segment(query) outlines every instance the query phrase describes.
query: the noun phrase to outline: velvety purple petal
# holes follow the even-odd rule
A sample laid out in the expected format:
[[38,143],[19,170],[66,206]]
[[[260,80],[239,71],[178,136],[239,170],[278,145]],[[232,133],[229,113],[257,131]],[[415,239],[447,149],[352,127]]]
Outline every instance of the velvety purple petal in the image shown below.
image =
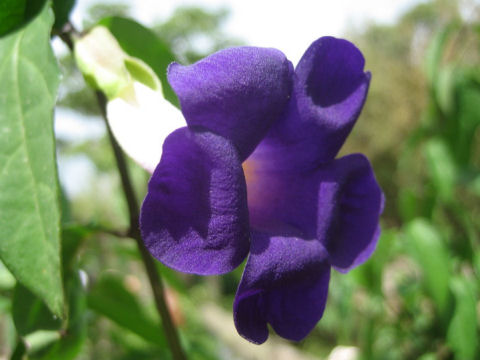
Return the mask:
[[317,216],[316,210],[317,206],[317,180],[312,172],[300,172],[275,166],[276,162],[281,160],[274,156],[277,154],[260,150],[269,150],[269,148],[262,145],[261,149],[257,149],[243,164],[247,185],[247,192],[250,223],[251,227],[259,231],[280,234],[288,237],[293,232],[298,233],[301,237],[311,239],[316,238]]
[[196,131],[186,128],[182,128],[172,133],[165,141],[161,160],[150,180],[147,195],[142,206],[140,221],[142,236],[146,246],[154,257],[166,265],[180,271],[205,275],[229,272],[239,265],[247,255],[249,247],[249,229],[245,182],[238,153],[231,142],[218,135],[205,131]]
[[268,48],[244,47],[236,47],[220,51],[190,66],[183,66],[176,63],[171,64],[168,69],[168,79],[179,98],[182,110],[189,126],[201,126],[232,141],[239,150],[242,160],[246,158],[264,136],[273,122],[282,114],[290,97],[292,85],[293,67],[280,51]]
[[379,217],[383,209],[384,196],[376,180],[370,164],[367,158],[360,154],[353,154],[333,161],[319,170],[318,207],[318,221],[317,234],[318,238],[327,248],[332,266],[341,272],[345,272],[367,260],[374,250],[380,233],[379,226]]
[[306,51],[295,70],[294,87],[291,100],[285,114],[280,121],[273,126],[267,137],[266,141],[278,147],[278,151],[283,153],[285,160],[285,165],[294,168],[314,168],[321,162],[328,162],[335,157],[351,130],[361,111],[365,102],[370,82],[370,73],[364,71],[364,58],[361,52],[351,43],[345,40],[331,37],[323,37],[314,42]]
[[326,303],[330,273],[330,266],[327,259],[327,254],[321,243],[315,240],[306,240],[296,237],[271,236],[255,232],[252,236],[251,251],[234,302],[234,322],[239,334],[251,342],[259,344],[265,342],[268,337],[267,323],[271,325],[277,334],[289,340],[300,341],[313,329],[322,316]]
[[289,236],[292,232],[309,239],[316,238],[324,244],[330,254],[332,265],[340,271],[347,271],[365,261],[375,249],[379,234],[379,217],[383,209],[383,195],[368,161],[363,155],[355,154],[323,164],[318,165],[315,169],[307,170],[292,169],[285,167],[283,153],[278,151],[278,147],[263,142],[243,164],[247,185],[248,202],[250,223],[254,229]]

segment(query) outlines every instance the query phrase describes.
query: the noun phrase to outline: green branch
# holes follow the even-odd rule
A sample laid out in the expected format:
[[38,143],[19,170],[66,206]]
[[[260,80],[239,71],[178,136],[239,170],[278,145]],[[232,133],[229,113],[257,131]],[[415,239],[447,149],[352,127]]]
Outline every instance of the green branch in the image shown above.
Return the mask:
[[[173,356],[173,360],[185,360],[186,357],[181,347],[177,330],[172,320],[166,301],[164,287],[153,259],[143,243],[139,228],[139,208],[128,170],[127,164],[122,150],[113,135],[107,120],[106,113],[106,105],[107,101],[105,96],[101,91],[96,91],[96,95],[97,101],[106,124],[109,138],[114,154],[129,212],[129,230],[128,235],[135,240],[147,273],[150,284],[154,297],[156,308],[161,318],[167,341]],[[59,35],[59,36],[73,52],[73,47],[72,34],[78,34],[71,24],[68,22]]]

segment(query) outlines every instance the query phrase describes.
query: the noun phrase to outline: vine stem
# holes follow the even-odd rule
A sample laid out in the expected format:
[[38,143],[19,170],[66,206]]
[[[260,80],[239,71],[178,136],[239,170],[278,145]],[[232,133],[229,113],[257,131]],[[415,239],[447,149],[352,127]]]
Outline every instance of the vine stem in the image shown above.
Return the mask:
[[143,243],[139,228],[139,208],[131,180],[129,175],[126,161],[122,150],[114,137],[106,117],[106,99],[104,94],[100,91],[96,91],[96,97],[106,124],[109,138],[114,153],[129,211],[130,223],[129,236],[135,240],[145,266],[154,297],[157,310],[160,314],[168,343],[174,359],[177,360],[185,360],[186,358],[181,347],[177,331],[166,303],[164,287],[153,259]]
[[[165,292],[163,284],[154,261],[143,243],[139,227],[139,208],[133,185],[130,178],[126,161],[123,152],[115,138],[108,123],[106,115],[106,107],[107,101],[105,95],[100,91],[96,91],[96,98],[106,125],[109,138],[115,158],[128,208],[129,216],[129,230],[128,235],[135,240],[148,276],[150,284],[153,294],[157,310],[161,318],[167,341],[174,360],[186,360],[187,358],[181,346],[177,330],[174,324],[166,302]],[[78,36],[78,33],[70,22],[66,25],[58,35],[66,44],[73,53],[73,45],[72,36]]]

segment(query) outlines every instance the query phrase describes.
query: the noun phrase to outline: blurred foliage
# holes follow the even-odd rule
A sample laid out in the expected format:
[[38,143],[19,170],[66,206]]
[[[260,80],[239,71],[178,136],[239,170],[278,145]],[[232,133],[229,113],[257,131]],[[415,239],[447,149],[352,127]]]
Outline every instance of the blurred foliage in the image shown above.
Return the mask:
[[350,29],[347,38],[353,41],[362,51],[366,59],[366,68],[373,73],[368,99],[361,117],[347,143],[344,152],[348,153],[362,149],[372,160],[379,180],[386,194],[387,199],[385,212],[387,224],[398,225],[401,220],[397,212],[399,195],[397,190],[402,187],[401,180],[394,182],[399,157],[404,149],[404,144],[409,135],[417,126],[427,102],[427,86],[424,74],[423,64],[428,45],[433,35],[447,24],[461,21],[459,5],[459,1],[438,0],[422,3],[404,13],[394,25],[369,24],[365,29]]
[[53,28],[56,29],[60,29],[69,21],[69,17],[70,13],[75,5],[76,0],[53,0],[52,6],[55,16],[55,22]]
[[[176,105],[177,100],[169,85],[164,83],[167,64],[161,59],[153,59],[151,55],[155,52],[164,59],[171,59],[170,50],[174,55],[176,60],[185,64],[192,63],[220,49],[230,46],[236,46],[244,43],[239,39],[235,39],[228,35],[222,30],[224,22],[228,19],[229,11],[224,8],[213,10],[208,10],[192,6],[184,6],[176,9],[172,15],[164,21],[156,23],[152,28],[153,32],[159,37],[155,42],[160,44],[150,47],[140,44],[151,54],[143,60],[156,71],[161,80],[166,92],[167,99]],[[58,105],[74,109],[88,115],[101,115],[91,90],[86,87],[82,77],[75,65],[72,58],[69,54],[60,58],[60,65],[63,71],[65,81],[61,85]],[[111,24],[114,18],[128,18],[131,8],[127,3],[111,3],[107,4],[99,3],[90,7],[83,25],[87,29],[103,20],[104,25]],[[150,34],[148,38],[150,42],[154,42]],[[138,52],[131,56],[139,56]],[[122,45],[122,38],[118,39]]]
[[[177,97],[167,80],[166,70],[169,64],[176,59],[171,49],[171,43],[163,41],[150,30],[135,22],[126,18],[116,17],[108,17],[101,20],[98,24],[106,26],[119,43],[120,47],[131,56],[137,58],[141,58],[155,73],[161,82],[164,97],[178,107],[178,102]],[[137,39],[142,39],[141,43]]]
[[[367,105],[350,139],[349,150],[363,148],[372,159],[380,183],[386,194],[387,206],[383,219],[388,231],[383,233],[378,250],[368,264],[353,271],[354,282],[337,297],[333,290],[330,305],[337,310],[325,316],[338,316],[331,326],[337,325],[345,315],[339,311],[346,300],[352,316],[362,315],[362,321],[368,324],[355,335],[357,322],[343,330],[331,331],[352,334],[345,342],[359,346],[364,359],[408,359],[412,358],[453,359],[480,359],[479,326],[479,292],[480,274],[478,264],[480,253],[480,195],[475,186],[480,174],[480,96],[480,37],[476,31],[480,18],[478,11],[470,11],[472,4],[438,0],[423,3],[403,14],[396,24],[389,26],[373,24],[351,38],[365,54],[368,69],[374,73]],[[381,276],[381,292],[377,283],[356,282],[369,273],[375,265],[377,276]],[[362,303],[344,299],[344,293],[363,294]],[[391,248],[384,252],[381,242],[387,242]],[[320,322],[319,328],[328,327],[328,323]]]
[[209,11],[203,8],[182,6],[176,9],[170,18],[163,23],[154,26],[154,30],[165,42],[169,43],[177,58],[183,63],[192,63],[214,52],[226,47],[242,45],[242,41],[227,35],[222,31],[222,25],[228,19],[229,11],[225,8],[221,8],[217,10]]
[[[367,103],[344,152],[362,151],[370,157],[387,199],[381,238],[374,256],[367,263],[344,276],[334,272],[326,312],[316,328],[303,342],[291,345],[309,356],[326,358],[336,346],[353,346],[360,352],[357,360],[450,359],[480,360],[480,13],[469,1],[429,0],[409,9],[392,25],[368,24],[359,29],[350,29],[348,36],[363,52],[373,77]],[[34,359],[170,359],[135,243],[124,234],[128,224],[127,211],[107,137],[102,137],[75,143],[58,138],[57,147],[59,159],[73,162],[79,154],[86,157],[93,168],[93,173],[82,178],[87,190],[73,194],[65,190],[62,226],[63,272],[69,316],[63,323],[52,316],[41,301],[21,286],[0,262],[0,357],[21,358],[25,354]],[[190,359],[239,359],[256,357],[236,353],[225,332],[211,330],[211,320],[202,316],[202,305],[213,302],[227,312],[230,323],[232,302],[243,267],[221,277],[196,277],[178,273],[158,263],[158,269],[166,283],[169,303]],[[229,38],[221,29],[229,11],[181,7],[168,19],[151,28],[179,62],[190,63],[222,47],[238,44],[238,40]],[[58,104],[93,117],[83,121],[101,121],[94,94],[87,88],[70,55],[60,58],[60,66],[64,75]],[[101,4],[92,7],[85,22],[85,29],[110,16],[128,16],[130,9],[126,4]],[[146,190],[147,174],[133,162],[128,163],[140,204]],[[237,335],[239,346],[247,344]],[[279,344],[281,340],[273,335],[271,340]]]
[[23,14],[16,18],[18,28],[13,32],[0,35],[0,52],[2,59],[0,70],[0,210],[0,230],[1,234],[0,251],[0,258],[20,283],[42,299],[50,310],[63,319],[65,315],[64,308],[65,304],[60,269],[61,265],[60,248],[60,210],[58,202],[59,191],[55,153],[55,139],[53,131],[52,111],[55,106],[56,94],[60,80],[60,74],[55,57],[49,43],[51,30],[54,20],[49,3],[32,0],[19,7],[14,2],[3,3],[0,12],[8,15],[14,13]]
[[104,18],[116,16],[121,17],[126,17],[131,11],[131,7],[129,4],[121,2],[117,3],[103,3],[95,3],[87,10],[87,14],[83,24],[85,29],[88,29],[92,27]]

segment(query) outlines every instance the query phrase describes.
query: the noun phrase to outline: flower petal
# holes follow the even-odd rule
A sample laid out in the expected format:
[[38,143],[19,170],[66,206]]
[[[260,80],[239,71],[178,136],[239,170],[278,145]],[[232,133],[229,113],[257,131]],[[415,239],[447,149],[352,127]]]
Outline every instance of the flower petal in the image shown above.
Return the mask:
[[180,271],[205,275],[225,273],[232,270],[240,264],[247,255],[249,247],[249,230],[245,183],[240,161],[237,151],[230,141],[207,131],[194,131],[188,128],[182,128],[172,133],[165,141],[161,160],[150,180],[147,195],[142,206],[140,221],[142,236],[146,246],[155,257],[166,265]]
[[134,81],[133,87],[134,91],[134,101],[118,97],[108,102],[107,107],[107,116],[110,127],[116,139],[127,154],[149,172],[152,174],[159,161],[162,151],[162,146],[165,139],[171,132],[186,125],[182,113],[163,97],[161,91],[155,91],[143,84]]
[[259,344],[265,342],[268,337],[267,322],[271,325],[278,335],[290,340],[299,341],[305,337],[315,326],[322,316],[326,302],[330,272],[330,266],[327,259],[327,254],[321,243],[315,240],[307,240],[297,237],[270,236],[262,233],[253,233],[251,251],[236,296],[234,304],[234,322],[239,334],[251,342]]
[[327,249],[332,266],[343,273],[367,260],[374,250],[380,233],[379,226],[379,217],[383,209],[384,196],[376,180],[370,164],[367,158],[360,154],[353,154],[334,161],[319,170],[318,207],[318,215],[317,236]]
[[176,63],[171,64],[168,69],[168,79],[179,98],[182,110],[189,126],[201,126],[232,141],[239,150],[242,160],[246,158],[265,135],[271,125],[282,113],[289,99],[291,91],[293,68],[291,64],[280,51],[274,49],[250,47],[237,47],[220,51],[190,66],[183,66]]
[[247,192],[250,223],[251,227],[259,231],[280,234],[284,236],[291,235],[293,231],[302,237],[311,239],[316,238],[317,214],[316,215],[317,201],[315,194],[317,190],[317,182],[313,172],[304,173],[274,166],[282,160],[276,157],[277,153],[267,146],[258,147],[254,152],[243,164],[247,185]]
[[305,238],[311,239],[315,238],[321,241],[329,252],[332,265],[339,271],[347,271],[365,261],[374,250],[380,233],[379,225],[379,217],[383,209],[383,195],[367,158],[360,154],[354,154],[321,165],[314,169],[307,171],[285,168],[282,153],[276,146],[263,142],[243,164],[246,179],[250,222],[251,226],[258,231],[272,232],[286,236],[296,233]]
[[371,75],[363,70],[365,61],[361,52],[351,43],[345,40],[331,37],[323,37],[314,42],[307,50],[297,66],[295,71],[294,86],[291,100],[285,114],[280,121],[273,126],[266,140],[276,145],[283,154],[285,165],[294,168],[315,168],[319,163],[331,161],[335,157],[352,128],[362,109],[367,95]]

